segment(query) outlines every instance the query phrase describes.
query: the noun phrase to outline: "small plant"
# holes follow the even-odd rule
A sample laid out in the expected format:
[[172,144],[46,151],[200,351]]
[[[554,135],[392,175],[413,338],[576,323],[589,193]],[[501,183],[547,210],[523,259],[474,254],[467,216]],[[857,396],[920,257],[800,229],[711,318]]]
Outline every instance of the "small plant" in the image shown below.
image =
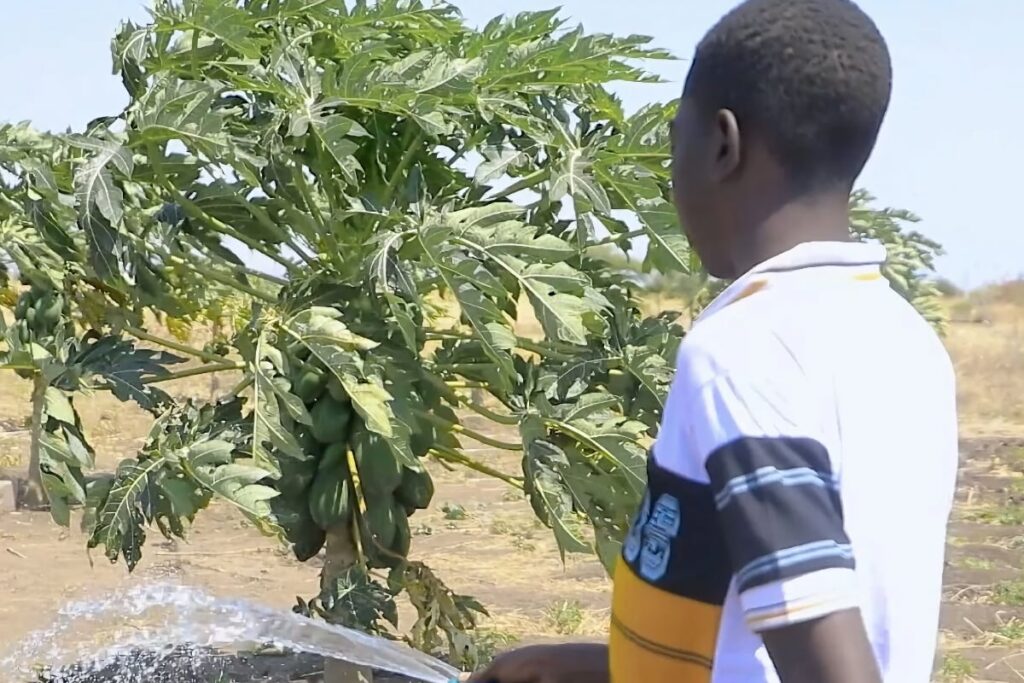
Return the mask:
[[996,565],[989,559],[969,556],[963,558],[960,563],[960,566],[966,569],[979,570],[990,570]]
[[528,539],[532,537],[521,535],[516,535],[513,539],[512,544],[515,549],[524,552],[532,552],[536,550],[536,545]]
[[965,521],[1004,526],[1013,526],[1024,525],[1024,506],[1006,505],[1002,506],[979,509],[967,512],[964,516]]
[[490,533],[494,535],[510,535],[515,533],[513,526],[509,522],[499,519],[492,522],[490,529]]
[[944,656],[940,672],[940,680],[944,683],[965,683],[972,680],[975,666],[960,653],[949,653]]
[[1024,643],[1024,619],[1016,618],[1012,618],[999,626],[994,632],[1001,640],[1006,641],[1011,644],[1019,644]]
[[574,600],[570,601],[558,601],[548,609],[547,620],[558,635],[572,635],[579,631],[583,621],[583,610],[579,601]]
[[1015,580],[1013,581],[1004,581],[996,584],[993,589],[991,595],[991,599],[993,603],[1001,605],[1014,606],[1024,606],[1024,580]]
[[518,637],[510,633],[498,630],[484,629],[478,629],[474,635],[474,643],[476,650],[477,661],[474,668],[479,668],[487,665],[501,652],[515,645],[519,641]]
[[468,519],[468,514],[464,507],[458,504],[447,503],[442,507],[442,511],[446,520],[453,521],[460,521]]

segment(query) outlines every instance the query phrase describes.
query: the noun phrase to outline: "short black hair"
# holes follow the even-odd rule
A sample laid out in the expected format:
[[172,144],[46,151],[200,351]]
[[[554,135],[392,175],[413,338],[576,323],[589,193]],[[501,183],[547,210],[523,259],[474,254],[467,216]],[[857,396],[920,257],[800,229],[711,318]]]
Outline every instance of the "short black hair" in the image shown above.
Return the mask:
[[683,93],[707,110],[730,109],[737,117],[741,130],[757,134],[795,182],[806,189],[852,184],[863,169],[873,149],[890,100],[892,85],[892,67],[888,48],[876,25],[855,3],[848,0],[747,0],[722,18],[698,44]]

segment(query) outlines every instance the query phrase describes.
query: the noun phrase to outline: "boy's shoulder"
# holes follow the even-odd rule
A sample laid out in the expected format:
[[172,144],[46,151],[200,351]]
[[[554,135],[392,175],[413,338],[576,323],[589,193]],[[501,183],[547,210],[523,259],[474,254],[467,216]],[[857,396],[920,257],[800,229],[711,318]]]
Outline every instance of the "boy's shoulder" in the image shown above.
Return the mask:
[[690,384],[696,386],[705,384],[718,377],[734,377],[738,379],[753,379],[799,371],[799,356],[803,353],[787,329],[792,326],[781,316],[768,315],[763,301],[756,306],[752,300],[739,302],[695,324],[681,342],[676,362],[677,372]]

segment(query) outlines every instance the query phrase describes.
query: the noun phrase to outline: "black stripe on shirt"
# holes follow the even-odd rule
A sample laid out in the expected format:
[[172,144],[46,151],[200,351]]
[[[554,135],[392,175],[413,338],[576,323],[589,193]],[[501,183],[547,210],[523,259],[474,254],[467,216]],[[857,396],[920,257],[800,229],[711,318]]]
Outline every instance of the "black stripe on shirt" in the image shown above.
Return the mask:
[[740,591],[828,568],[854,568],[849,539],[844,529],[842,505],[826,448],[815,440],[804,438],[748,438],[735,440],[715,450],[707,459],[706,466],[717,503],[718,521],[728,549]]
[[723,605],[732,576],[729,557],[718,523],[718,516],[710,486],[686,478],[659,467],[652,456],[648,461],[648,487],[639,511],[623,545],[623,559],[643,581],[676,595],[714,605]]

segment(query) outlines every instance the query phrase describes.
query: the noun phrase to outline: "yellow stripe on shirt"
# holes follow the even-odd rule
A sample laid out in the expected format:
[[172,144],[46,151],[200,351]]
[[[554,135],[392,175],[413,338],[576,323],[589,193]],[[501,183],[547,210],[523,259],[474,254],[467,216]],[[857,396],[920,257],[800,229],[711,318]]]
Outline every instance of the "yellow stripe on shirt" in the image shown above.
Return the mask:
[[615,575],[610,644],[612,683],[630,683],[642,681],[670,681],[674,683],[709,683],[722,611],[721,606],[704,603],[670,593],[640,579],[626,562],[620,559]]

